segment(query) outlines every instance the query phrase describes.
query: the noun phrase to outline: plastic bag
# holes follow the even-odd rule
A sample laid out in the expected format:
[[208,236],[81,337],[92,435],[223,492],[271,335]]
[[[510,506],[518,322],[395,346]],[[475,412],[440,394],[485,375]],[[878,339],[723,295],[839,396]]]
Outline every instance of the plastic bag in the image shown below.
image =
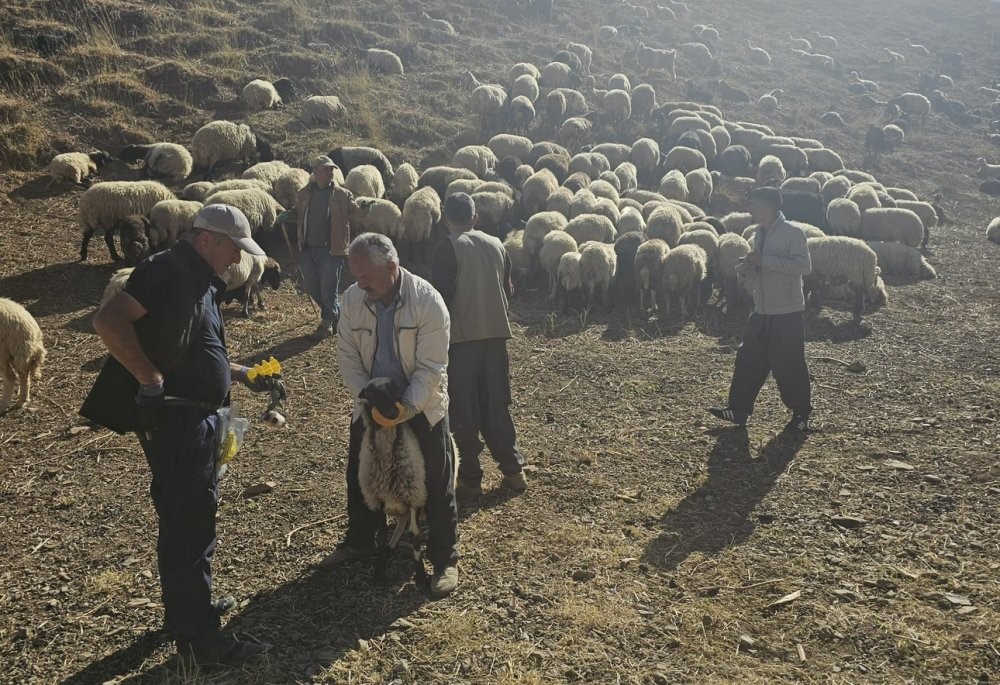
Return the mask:
[[249,427],[248,419],[238,416],[238,411],[235,405],[219,409],[217,413],[219,418],[217,431],[218,441],[218,453],[216,461],[217,478],[221,478],[228,468],[228,463],[232,461],[242,444],[245,434]]

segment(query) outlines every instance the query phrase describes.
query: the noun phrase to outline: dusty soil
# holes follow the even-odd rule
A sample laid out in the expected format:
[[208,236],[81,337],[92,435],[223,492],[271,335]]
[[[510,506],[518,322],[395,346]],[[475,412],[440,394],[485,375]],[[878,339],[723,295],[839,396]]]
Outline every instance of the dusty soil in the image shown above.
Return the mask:
[[[516,331],[511,348],[515,421],[531,465],[529,492],[516,498],[494,489],[500,476],[490,463],[483,500],[461,508],[461,586],[454,598],[432,603],[412,583],[406,554],[394,558],[387,584],[375,585],[365,564],[333,575],[313,568],[343,535],[348,401],[330,344],[305,339],[316,320],[290,282],[267,296],[268,310],[247,321],[228,311],[232,358],[251,361],[274,354],[286,365],[290,394],[283,431],[255,426],[222,488],[215,576],[217,591],[246,601],[227,624],[239,635],[273,644],[265,664],[237,673],[180,673],[162,634],[148,473],[135,439],[88,428],[75,413],[104,357],[88,322],[113,265],[98,243],[89,262],[77,263],[76,191],[48,186],[43,165],[56,150],[163,138],[182,141],[212,116],[247,119],[270,135],[285,160],[305,159],[346,140],[364,140],[425,166],[479,135],[458,82],[465,67],[498,81],[515,61],[543,62],[565,40],[594,41],[598,25],[623,22],[609,3],[559,2],[551,25],[523,19],[502,3],[336,3],[197,0],[162,3],[31,3],[15,0],[2,19],[0,135],[6,162],[0,183],[0,295],[25,303],[44,329],[49,356],[31,408],[0,419],[0,682],[321,682],[358,683],[989,682],[1000,672],[1000,530],[996,521],[1000,312],[996,283],[1000,249],[982,237],[997,202],[977,193],[974,158],[991,153],[980,126],[959,127],[936,114],[874,172],[883,182],[942,197],[951,222],[935,230],[928,256],[939,274],[934,282],[890,283],[890,303],[855,327],[846,311],[826,309],[807,326],[819,432],[800,439],[779,434],[786,415],[769,383],[748,432],[721,429],[703,410],[724,398],[742,322],[715,308],[694,322],[641,323],[622,312],[561,315],[537,292],[522,292],[512,305]],[[785,36],[817,29],[840,38],[838,60],[895,93],[911,89],[928,60],[906,51],[905,39],[966,52],[966,72],[951,93],[973,107],[989,106],[977,89],[1000,71],[1000,9],[986,2],[692,2],[690,15],[643,23],[647,44],[687,41],[692,23],[714,24],[727,41],[716,49],[730,81],[754,94],[783,88],[783,112],[765,117],[746,104],[725,108],[729,118],[769,123],[782,132],[820,137],[859,169],[867,121],[846,90],[849,78],[804,70],[787,49]],[[343,128],[305,132],[288,111],[248,115],[231,101],[249,75],[298,77],[310,92],[344,93],[354,106]],[[28,78],[24,31],[54,30],[76,25],[87,41]],[[168,59],[214,80],[219,96],[166,94],[143,83],[144,69]],[[349,49],[379,44],[400,51],[409,72],[402,80],[367,76]],[[633,69],[622,46],[597,49],[594,71],[600,76]],[[741,48],[743,31],[772,53],[772,67],[752,67]],[[460,36],[448,40],[418,22],[421,8],[453,22]],[[830,107],[845,113],[847,130],[827,129],[816,119]],[[661,100],[682,99],[683,83],[653,79]],[[908,54],[905,67],[880,66],[883,46]],[[237,400],[255,417],[263,402],[238,389]],[[242,498],[245,487],[273,481],[267,494]],[[303,46],[312,41],[333,43],[335,51],[319,54]],[[682,60],[679,77],[699,74]]]

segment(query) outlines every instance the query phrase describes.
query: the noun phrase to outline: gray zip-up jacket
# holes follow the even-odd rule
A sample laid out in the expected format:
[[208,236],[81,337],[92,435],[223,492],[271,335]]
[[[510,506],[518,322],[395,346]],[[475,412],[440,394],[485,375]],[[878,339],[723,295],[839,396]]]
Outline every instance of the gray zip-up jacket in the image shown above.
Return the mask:
[[[399,298],[394,316],[396,354],[410,383],[404,390],[402,402],[418,413],[424,413],[430,425],[435,426],[448,412],[447,373],[450,321],[448,309],[437,290],[429,282],[400,267]],[[368,301],[366,294],[355,282],[343,294],[343,306],[338,325],[337,356],[343,379],[354,400],[353,422],[359,417],[361,409],[360,392],[371,379],[377,341],[377,324],[374,304]]]
[[775,223],[767,228],[759,227],[749,239],[751,249],[761,254],[762,260],[757,271],[753,294],[755,312],[764,315],[777,315],[803,311],[805,307],[802,278],[811,272],[811,260],[806,237],[801,229],[786,220],[783,214],[779,212]]

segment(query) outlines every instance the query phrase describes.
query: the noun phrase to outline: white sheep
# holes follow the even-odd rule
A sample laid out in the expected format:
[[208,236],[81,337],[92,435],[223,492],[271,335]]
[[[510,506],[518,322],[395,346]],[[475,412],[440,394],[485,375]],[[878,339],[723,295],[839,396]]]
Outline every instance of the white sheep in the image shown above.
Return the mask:
[[352,234],[355,230],[355,225],[361,230],[357,232],[373,232],[387,236],[397,247],[401,245],[404,238],[405,229],[400,208],[394,203],[389,200],[362,196],[358,198],[358,204],[366,211],[352,221]]
[[639,68],[643,70],[655,69],[665,71],[671,80],[676,80],[676,73],[675,69],[677,52],[675,49],[667,50],[647,47],[640,40],[636,47],[636,58]]
[[676,48],[680,53],[683,56],[698,67],[703,69],[711,67],[714,63],[715,59],[708,47],[702,43],[693,42],[691,43],[682,43],[677,45]]
[[597,179],[602,172],[611,170],[610,163],[604,155],[592,152],[583,152],[575,155],[571,158],[568,168],[568,173],[571,174],[581,172],[585,174],[591,179]]
[[533,143],[528,137],[509,134],[499,134],[494,136],[489,140],[488,145],[489,149],[493,152],[496,158],[501,160],[507,157],[515,157],[522,162],[527,160],[530,154]]
[[684,219],[678,209],[674,205],[665,204],[654,208],[647,218],[646,235],[651,239],[657,238],[665,241],[671,248],[676,247],[683,232]]
[[581,278],[587,303],[592,304],[598,302],[605,306],[609,305],[608,293],[610,286],[614,279],[617,266],[617,256],[613,245],[600,242],[591,242],[581,249],[580,266]]
[[908,199],[896,199],[896,207],[900,209],[907,209],[914,212],[919,216],[924,227],[924,234],[921,246],[925,247],[929,241],[930,229],[937,225],[938,221],[938,215],[932,203]]
[[593,241],[602,243],[613,244],[617,236],[617,232],[613,223],[610,219],[602,215],[586,213],[574,217],[567,224],[564,230],[575,239],[579,245],[589,241]]
[[260,179],[229,179],[212,185],[211,189],[203,196],[203,202],[210,205],[210,200],[213,195],[220,192],[232,190],[257,189],[269,193],[273,190],[267,182]]
[[609,91],[614,90],[621,90],[627,93],[631,91],[631,85],[630,81],[626,75],[621,73],[617,73],[608,78],[608,87]]
[[540,78],[540,72],[534,64],[523,62],[512,66],[508,72],[508,82],[512,83],[518,78],[523,75],[529,75],[536,79]]
[[643,315],[649,310],[657,309],[659,296],[662,286],[662,276],[663,262],[669,252],[670,248],[664,240],[654,238],[646,241],[639,246],[634,259],[634,270],[637,288],[639,292],[639,312]]
[[330,126],[341,120],[347,113],[347,109],[338,96],[322,96],[316,95],[306,98],[303,102],[299,114],[300,120],[307,126]]
[[862,216],[861,210],[855,202],[846,198],[835,198],[827,205],[826,218],[831,234],[844,236],[859,237],[860,233]]
[[130,276],[135,267],[126,267],[113,272],[102,294],[102,297],[98,305],[98,309],[108,302],[116,295],[123,290]]
[[563,294],[563,310],[568,309],[571,299],[582,299],[583,285],[580,266],[581,258],[581,252],[566,252],[561,256],[557,270],[558,278],[558,290]]
[[666,154],[663,160],[663,165],[667,170],[675,169],[680,171],[685,174],[695,169],[703,168],[707,168],[707,163],[705,155],[700,151],[692,148],[680,146],[675,146]]
[[385,194],[385,187],[382,177],[377,168],[371,165],[361,165],[350,170],[345,179],[345,187],[357,197],[363,197],[379,199],[383,198]]
[[419,176],[415,168],[410,163],[403,163],[396,168],[390,190],[389,195],[396,203],[400,205],[417,190],[419,182]]
[[582,188],[575,193],[570,204],[570,209],[569,218],[573,219],[580,215],[592,213],[597,204],[597,198],[589,188]]
[[827,148],[808,148],[804,150],[807,161],[807,166],[810,171],[822,171],[834,173],[845,168],[843,161],[839,154],[832,150]]
[[591,48],[584,44],[571,42],[566,45],[566,49],[579,57],[581,62],[581,68],[584,73],[589,73],[593,57]]
[[309,184],[311,176],[309,172],[298,168],[290,168],[275,179],[272,189],[272,193],[276,199],[283,207],[290,208],[295,206],[297,198],[299,192]]
[[554,174],[549,169],[541,169],[530,176],[524,183],[521,190],[521,202],[524,213],[529,216],[545,210],[547,198],[560,186]]
[[550,233],[554,231],[564,231],[568,223],[567,218],[558,212],[552,211],[542,211],[532,216],[527,220],[524,231],[523,243],[527,254],[532,265],[532,272],[538,262],[539,254],[545,238]]
[[292,168],[285,162],[278,160],[261,162],[250,167],[241,174],[241,178],[246,179],[255,179],[265,183],[269,192],[273,190],[273,183],[281,176]]
[[[377,148],[364,146],[354,147],[343,146],[330,151],[328,155],[344,175],[355,168],[364,165],[374,166],[380,173],[384,187],[390,187],[394,176],[393,166],[383,152]],[[338,169],[334,169],[335,181],[342,185],[342,180],[337,180]]]
[[774,156],[780,159],[789,176],[796,176],[801,175],[808,170],[808,159],[805,151],[793,144],[780,144],[770,144],[765,149],[766,155],[770,156]]
[[679,200],[687,200],[688,196],[688,190],[685,176],[679,169],[671,169],[662,177],[659,187],[659,193],[668,199]]
[[563,255],[569,253],[577,253],[578,245],[571,235],[562,230],[552,230],[545,235],[538,253],[538,261],[548,277],[549,283],[549,299],[554,299],[557,295],[559,283],[559,266]]
[[14,403],[14,408],[22,408],[29,403],[32,380],[41,379],[41,368],[47,354],[43,342],[42,332],[36,321],[23,306],[7,298],[0,298],[0,378],[3,382],[3,392],[0,398],[0,413],[5,412],[11,405],[14,394],[15,383],[19,384],[17,399]]
[[567,88],[577,85],[580,81],[580,77],[566,64],[562,62],[550,62],[541,69],[540,85],[546,89]]
[[217,165],[237,160],[241,160],[247,163],[258,158],[271,157],[270,146],[256,135],[246,124],[237,124],[227,121],[218,120],[210,122],[196,131],[192,139],[191,150],[194,167],[204,170],[206,180],[210,180]]
[[426,261],[426,247],[431,238],[433,227],[441,221],[442,213],[441,200],[434,189],[430,187],[424,187],[413,192],[404,202],[402,212],[403,231],[404,243],[410,244],[412,249],[418,247],[421,251],[421,261]]
[[121,151],[121,159],[125,161],[135,161],[141,159],[143,163],[142,167],[150,178],[157,179],[165,179],[177,182],[181,181],[190,176],[194,164],[192,155],[184,146],[174,143],[163,142],[145,145],[128,145]]
[[80,261],[86,261],[89,241],[96,233],[103,232],[106,244],[113,259],[120,260],[114,245],[114,228],[117,223],[124,220],[131,215],[147,215],[152,207],[159,201],[175,198],[170,190],[156,181],[117,181],[98,183],[92,186],[81,195],[79,205],[79,224],[82,237],[80,252]]
[[620,192],[632,191],[638,189],[638,178],[637,180],[638,171],[636,165],[631,162],[627,161],[618,165],[614,170],[614,174],[619,180]]
[[756,177],[757,184],[763,186],[771,185],[776,186],[780,185],[786,178],[786,171],[781,159],[773,155],[766,155],[761,160],[758,166]]
[[507,99],[507,93],[501,86],[493,84],[484,84],[476,87],[472,92],[471,98],[472,102],[472,111],[480,117],[481,127],[485,130],[495,123],[498,116],[501,112]]
[[684,175],[688,190],[688,201],[696,205],[703,207],[709,207],[713,191],[713,178],[710,172],[705,168],[696,168]]
[[476,181],[477,183],[481,183],[474,173],[468,170],[449,166],[436,166],[425,169],[421,174],[418,180],[418,187],[423,187],[428,186],[433,187],[439,196],[446,197],[451,183],[458,180]]
[[807,238],[807,242],[813,270],[802,280],[811,306],[820,307],[819,292],[822,287],[846,285],[854,294],[855,299],[853,312],[855,321],[860,321],[867,300],[876,305],[885,303],[889,297],[879,276],[880,271],[877,265],[877,255],[864,241],[852,237],[832,236]]
[[404,71],[402,62],[399,56],[392,51],[375,48],[369,48],[365,53],[365,61],[368,67],[385,73],[391,75],[403,75]]
[[49,162],[48,173],[54,182],[66,182],[81,185],[90,177],[96,175],[99,171],[111,158],[107,153],[101,152],[89,153],[70,152],[57,155]]
[[571,211],[571,207],[574,194],[567,188],[560,186],[550,193],[546,199],[544,207],[545,211],[555,211],[560,213],[569,219]]
[[493,234],[503,234],[513,222],[515,205],[512,194],[508,192],[486,191],[480,189],[470,196],[474,202],[479,221],[478,226],[481,230]]
[[986,233],[987,240],[1000,245],[1000,217],[996,217],[988,225]]
[[866,240],[894,241],[916,248],[921,245],[924,235],[924,226],[918,215],[911,210],[896,208],[875,208],[866,210],[862,214],[860,236]]
[[652,176],[660,162],[660,149],[658,144],[655,140],[648,138],[640,138],[633,143],[629,158],[629,161],[635,166],[637,173],[637,177],[645,183],[652,182]]
[[251,111],[255,111],[277,109],[282,105],[282,100],[279,94],[271,82],[260,79],[255,79],[246,84],[242,90],[242,97],[247,106]]
[[[610,200],[617,208],[620,198],[618,190],[610,181],[599,178],[591,182],[588,188],[598,199],[602,198]],[[611,176],[617,183],[617,178],[612,173]],[[602,172],[609,174],[611,172]]]
[[258,310],[265,307],[260,291],[261,282],[267,281],[276,290],[280,285],[281,271],[280,266],[274,259],[264,256],[252,255],[245,251],[241,251],[240,262],[230,265],[221,277],[226,284],[226,297],[239,300],[242,304],[242,313],[243,317],[249,317],[255,299]]
[[537,102],[540,92],[539,85],[535,77],[529,74],[523,74],[515,79],[511,85],[511,97],[523,96],[533,103]]
[[205,198],[213,188],[215,184],[210,181],[200,181],[189,184],[182,189],[181,199],[194,201],[203,202]]
[[603,110],[604,114],[611,126],[616,128],[620,126],[632,116],[632,104],[631,97],[628,91],[621,89],[613,89],[605,93],[603,99]]
[[732,212],[724,216],[720,220],[728,233],[742,234],[743,232],[754,224],[752,216],[749,212]]
[[490,147],[481,145],[469,145],[458,149],[452,157],[451,164],[456,167],[468,169],[481,178],[492,174],[499,161]]
[[531,272],[531,263],[526,251],[523,243],[524,233],[524,229],[518,229],[510,232],[503,242],[503,246],[507,254],[511,264],[511,276],[512,280],[516,286],[525,280]]
[[593,123],[585,117],[572,117],[565,120],[559,130],[558,139],[570,149],[577,149],[591,140],[593,129]]
[[252,233],[268,230],[275,226],[278,215],[284,211],[284,207],[278,203],[273,196],[263,190],[255,188],[227,190],[214,193],[205,200],[210,204],[226,204],[237,208],[247,217]]
[[919,117],[921,125],[925,125],[927,116],[931,113],[931,104],[928,98],[923,95],[918,93],[909,92],[904,93],[897,97],[889,99],[886,106],[889,108],[898,107],[901,112],[910,116]]
[[607,218],[617,227],[621,217],[621,213],[615,202],[607,198],[598,198],[596,203],[591,211],[594,214],[603,216]]
[[744,288],[739,288],[737,273],[737,266],[744,261],[749,254],[751,249],[749,243],[739,233],[726,233],[718,237],[718,276],[721,282],[722,294],[726,301],[728,310],[748,305],[751,293]]
[[194,219],[203,206],[202,202],[171,199],[156,203],[149,212],[150,225],[149,234],[150,243],[154,252],[171,247],[181,236],[192,228]]
[[785,191],[804,192],[820,195],[822,186],[819,180],[809,177],[791,177],[785,179],[780,185],[780,190]]
[[914,277],[920,279],[936,279],[936,271],[917,249],[896,242],[868,241],[868,245],[876,254],[878,258],[878,264],[882,273],[897,276]]
[[[719,243],[717,234],[710,230],[704,229],[685,230],[679,240],[678,245],[696,245],[702,248],[706,256],[706,281],[712,281],[718,278]],[[710,282],[705,285],[710,285]]]
[[688,244],[672,247],[663,261],[662,278],[662,290],[665,313],[669,313],[671,300],[675,295],[679,301],[682,318],[686,317],[689,302],[693,309],[698,309],[702,301],[703,283],[707,276],[707,258],[703,249],[697,245]]

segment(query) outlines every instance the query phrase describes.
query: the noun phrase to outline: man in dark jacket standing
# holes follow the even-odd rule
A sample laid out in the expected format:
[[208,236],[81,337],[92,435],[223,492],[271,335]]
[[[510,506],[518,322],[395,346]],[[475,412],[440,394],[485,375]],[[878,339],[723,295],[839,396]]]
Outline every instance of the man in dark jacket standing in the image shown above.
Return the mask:
[[447,304],[452,318],[448,368],[451,427],[459,450],[459,480],[456,491],[461,499],[481,495],[483,471],[479,459],[484,446],[480,433],[504,475],[503,486],[519,492],[527,488],[523,458],[516,444],[516,432],[510,412],[511,397],[507,341],[511,336],[507,312],[508,298],[512,295],[511,262],[501,242],[496,238],[474,228],[478,219],[472,198],[464,193],[455,193],[445,201],[443,216],[451,235],[440,241],[433,256],[431,280]]
[[744,427],[752,411],[757,397],[769,374],[773,374],[783,402],[794,414],[785,428],[786,432],[810,430],[811,392],[804,345],[804,298],[802,278],[811,272],[811,261],[805,234],[801,229],[787,221],[781,211],[781,194],[777,188],[761,187],[752,192],[750,211],[758,227],[750,240],[751,251],[745,263],[739,267],[753,284],[754,310],[746,324],[743,340],[738,349],[727,407],[708,409],[716,417]]
[[194,219],[193,228],[173,248],[150,257],[135,268],[122,291],[99,309],[93,324],[111,354],[80,413],[120,432],[136,430],[152,474],[151,493],[159,521],[157,552],[166,626],[183,660],[236,666],[255,656],[261,648],[220,633],[220,614],[236,605],[232,598],[212,602],[211,560],[215,549],[218,488],[216,463],[223,431],[217,410],[228,405],[231,381],[237,379],[255,391],[270,389],[267,379],[248,380],[246,368],[229,362],[220,304],[226,286],[218,276],[240,260],[241,249],[261,257],[265,253],[251,238],[250,225],[240,209],[216,203],[203,208]]

